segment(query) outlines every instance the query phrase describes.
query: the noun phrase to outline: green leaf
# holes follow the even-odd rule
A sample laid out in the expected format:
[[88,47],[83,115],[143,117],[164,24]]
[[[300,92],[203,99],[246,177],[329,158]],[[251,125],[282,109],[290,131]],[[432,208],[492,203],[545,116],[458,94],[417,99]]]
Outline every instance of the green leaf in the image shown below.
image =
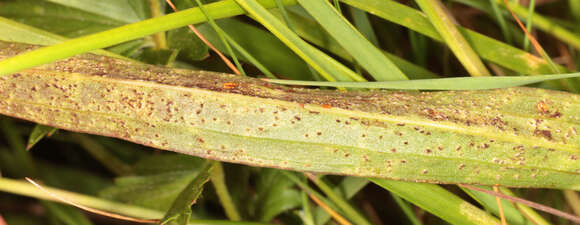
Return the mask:
[[[276,74],[278,74],[282,77],[294,79],[300,79],[304,80],[309,78],[309,72],[306,64],[293,52],[280,41],[275,36],[268,32],[243,22],[233,19],[222,19],[215,22],[238,43],[246,49],[246,50],[266,67]],[[225,51],[225,47],[217,39],[217,35],[206,23],[196,28],[221,51]],[[240,58],[245,61],[248,60],[241,55]]]
[[545,75],[527,76],[523,77],[519,76],[503,77],[460,77],[433,79],[426,79],[402,81],[365,82],[333,82],[311,81],[282,80],[276,79],[262,79],[272,83],[292,85],[335,87],[360,88],[376,88],[406,90],[479,90],[513,87],[530,84],[544,81],[580,77],[580,73],[570,73],[568,74],[559,74]]
[[89,0],[45,0],[47,1],[74,8],[87,12],[94,14],[96,14],[126,23],[136,22],[140,20],[145,19],[144,15],[144,5],[146,1],[132,0],[101,0],[97,1]]
[[322,179],[309,174],[306,174],[310,179],[343,213],[344,211],[344,216],[351,220],[353,223],[363,225],[367,224],[370,225],[370,222],[358,211],[340,195],[337,193]]
[[329,2],[321,0],[298,0],[299,4],[304,7],[327,32],[364,68],[378,81],[401,80],[406,80],[408,79],[382,52],[370,42],[343,17],[341,16]]
[[[365,178],[361,178],[357,177],[347,176],[337,185],[333,189],[333,191],[339,194],[342,198],[349,199],[353,198],[356,194],[360,192],[370,181]],[[325,224],[330,220],[331,216],[322,208],[319,205],[314,212],[314,217],[316,220],[316,224],[320,225]]]
[[301,39],[284,24],[271,14],[261,5],[256,0],[235,0],[259,22],[267,28],[298,55],[318,72],[326,79],[330,81],[342,80],[343,81],[353,80],[362,81],[364,79],[346,67],[322,52],[316,49]]
[[56,44],[62,41],[66,40],[66,38],[37,28],[16,22],[12,20],[6,18],[0,17],[0,40],[4,41],[25,43],[39,45],[47,45]]
[[479,57],[471,47],[470,45],[457,28],[455,24],[455,20],[449,12],[441,2],[440,0],[416,0],[416,1],[445,42],[447,45],[467,70],[471,76],[489,76],[491,75]]
[[48,213],[56,218],[60,222],[67,225],[92,225],[93,223],[78,209],[71,206],[46,201],[42,201],[42,205],[46,208]]
[[[302,12],[293,7],[294,10],[288,12],[288,16],[296,33],[309,42],[326,50],[344,59],[345,60],[352,61],[353,59],[348,52],[329,35],[323,28],[307,15],[302,15],[307,13],[306,12],[302,13],[293,12],[295,11]],[[383,51],[386,56],[410,78],[417,79],[435,78],[439,76],[426,69],[411,63],[396,55]],[[279,18],[283,15],[275,10],[270,11]],[[306,79],[293,78],[300,80],[304,80]]]
[[259,221],[265,222],[269,222],[277,215],[286,211],[297,207],[301,204],[300,193],[299,191],[293,188],[294,183],[285,176],[280,170],[272,169],[262,169],[259,175],[256,187],[257,191],[254,204],[257,205],[255,214]]
[[145,48],[141,54],[139,56],[139,60],[150,64],[167,66],[173,64],[179,52],[178,50],[159,49],[151,48]]
[[195,204],[196,201],[202,193],[204,184],[209,180],[210,174],[215,162],[210,161],[206,161],[204,165],[200,170],[198,174],[181,192],[174,201],[171,206],[159,224],[167,224],[173,222],[175,222],[180,225],[187,225],[191,215],[191,205]]
[[[502,209],[508,223],[514,225],[530,225],[535,224],[530,221],[523,215],[520,212],[510,201],[504,199],[500,199],[501,203]],[[485,193],[465,188],[461,189],[468,194],[480,204],[488,211],[491,211],[494,215],[499,216],[499,210],[498,205],[496,201],[496,197]],[[483,188],[487,190],[493,190],[493,188],[484,186],[478,186],[479,188]],[[546,225],[546,222],[541,224]]]
[[431,184],[409,183],[405,182],[381,179],[371,178],[371,181],[387,190],[392,192],[412,203],[433,214],[452,224],[471,225],[492,225],[499,224],[498,220],[475,206],[463,200],[456,195],[435,184]]
[[208,48],[190,29],[186,27],[175,29],[167,32],[167,38],[168,44],[171,49],[175,49],[180,51],[178,57],[183,60],[188,61],[198,61],[203,59],[208,56]]
[[99,196],[109,199],[115,200],[121,202],[133,204],[149,208],[167,211],[180,192],[186,187],[188,183],[198,175],[203,161],[199,159],[183,155],[167,154],[165,155],[145,157],[135,165],[137,175],[133,176],[126,176],[115,179],[115,185],[107,188],[100,192]]
[[22,0],[14,1],[0,2],[0,16],[6,17],[50,32],[68,37],[76,37],[105,30],[124,24],[124,23],[105,17],[85,12],[77,9],[71,8],[45,1],[29,0]]
[[46,136],[50,136],[55,133],[58,129],[53,127],[41,125],[36,125],[33,129],[29,137],[26,149],[29,150],[37,143],[41,140]]
[[[477,54],[482,58],[523,74],[551,74],[553,72],[549,64],[544,60],[521,50],[471,30],[461,27],[457,27],[461,32]],[[394,1],[356,0],[340,0],[343,2],[352,6],[359,8],[372,14],[420,33],[439,41],[444,40],[424,14],[418,11]],[[559,71],[566,71],[564,67],[559,67]]]
[[[62,43],[32,51],[1,61],[0,62],[0,76],[15,72],[23,69],[51,62],[85,52],[110,46],[163,31],[174,29],[190,24],[203,23],[206,19],[198,8],[193,8],[175,13],[150,19],[79,38],[66,41]],[[226,0],[206,5],[206,9],[211,16],[216,19],[238,15],[246,12],[232,0]],[[273,0],[259,0],[266,7],[274,7],[275,4]],[[286,0],[284,4],[295,4],[296,1]],[[4,7],[0,7],[0,10],[4,10]]]
[[[532,88],[515,88],[478,91],[408,92],[370,91],[337,91],[289,88],[264,82],[258,79],[201,71],[192,71],[159,67],[129,62],[111,58],[87,54],[1,78],[0,90],[18,90],[17,94],[7,91],[0,91],[0,100],[5,101],[0,113],[70,130],[120,138],[156,148],[236,163],[267,167],[281,167],[292,170],[446,183],[498,184],[522,187],[580,188],[577,159],[580,140],[578,134],[579,97],[575,94]],[[31,47],[12,43],[0,43],[0,54],[10,56]],[[140,109],[132,101],[155,102],[152,106]],[[91,96],[98,96],[90,99],[112,103],[99,108],[100,102],[88,104],[86,99]],[[65,93],[46,83],[69,88]],[[102,67],[115,68],[114,73],[103,73]],[[539,119],[543,122],[537,125],[528,123]],[[520,152],[526,156],[514,158],[514,154]],[[109,94],[106,90],[115,90],[116,95]],[[128,98],[118,98],[119,94]],[[97,120],[107,122],[93,123]]]

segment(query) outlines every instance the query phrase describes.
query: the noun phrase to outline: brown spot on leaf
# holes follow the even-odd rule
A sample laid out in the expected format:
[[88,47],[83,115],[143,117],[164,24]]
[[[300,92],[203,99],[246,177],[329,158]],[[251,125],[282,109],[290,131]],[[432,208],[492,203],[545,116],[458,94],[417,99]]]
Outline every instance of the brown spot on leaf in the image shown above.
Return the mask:
[[541,130],[538,129],[534,130],[534,135],[543,137],[549,140],[552,140],[552,135],[550,131],[548,130]]

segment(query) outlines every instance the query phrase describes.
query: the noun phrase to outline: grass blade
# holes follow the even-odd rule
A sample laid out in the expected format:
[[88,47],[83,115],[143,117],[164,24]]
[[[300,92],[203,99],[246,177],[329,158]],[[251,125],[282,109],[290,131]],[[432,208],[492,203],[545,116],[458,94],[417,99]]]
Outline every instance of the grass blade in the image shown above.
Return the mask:
[[[463,200],[456,195],[439,186],[432,184],[425,184],[411,183],[372,178],[370,180],[376,184],[392,192],[414,204],[452,224],[458,224],[467,225],[471,224],[476,225],[481,225],[488,224],[492,225],[499,224],[498,220],[475,206]],[[441,207],[443,205],[446,207]]]
[[254,0],[235,0],[250,14],[256,18],[256,20],[262,24],[290,48],[298,55],[318,72],[327,80],[331,81],[342,80],[352,80],[363,81],[364,79],[354,72],[330,57],[311,46],[300,38],[285,25]]
[[571,73],[567,74],[540,75],[532,76],[526,76],[522,77],[518,76],[502,77],[459,77],[447,78],[400,81],[368,82],[333,82],[311,81],[283,80],[263,79],[266,81],[273,83],[291,85],[316,86],[333,87],[358,88],[378,88],[404,90],[479,90],[512,87],[553,80],[580,77],[580,73]]
[[[0,76],[15,72],[24,69],[76,55],[85,52],[110,46],[134,39],[150,35],[159,32],[177,28],[190,24],[194,24],[207,21],[205,17],[198,7],[167,15],[150,19],[94,34],[74,39],[55,45],[22,54],[0,62]],[[216,19],[234,16],[246,13],[232,0],[226,0],[206,5],[206,8],[209,14]],[[273,0],[261,0],[265,7],[275,7]],[[285,0],[284,4],[295,4],[295,1]]]
[[298,0],[299,4],[304,7],[327,32],[364,68],[378,81],[401,80],[407,80],[408,78],[376,47],[371,43],[342,16],[327,1],[319,0]]
[[[549,64],[544,60],[528,53],[471,30],[459,26],[458,28],[475,52],[479,54],[482,58],[517,72],[524,74],[552,74],[553,72]],[[372,14],[387,20],[401,25],[439,41],[443,41],[443,39],[427,18],[420,12],[394,1],[356,0],[341,0],[342,2],[366,11]],[[567,71],[564,67],[557,65],[560,71]]]
[[447,45],[467,70],[471,76],[489,76],[491,75],[477,54],[473,50],[470,45],[456,27],[455,20],[442,3],[438,0],[415,0],[425,13],[435,28],[441,36]]

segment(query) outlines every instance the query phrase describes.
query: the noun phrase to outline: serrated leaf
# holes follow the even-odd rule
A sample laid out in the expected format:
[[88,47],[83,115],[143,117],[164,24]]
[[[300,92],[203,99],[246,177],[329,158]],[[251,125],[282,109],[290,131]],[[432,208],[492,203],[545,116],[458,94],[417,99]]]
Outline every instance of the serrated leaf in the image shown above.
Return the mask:
[[174,201],[169,209],[159,224],[167,224],[173,222],[175,222],[180,225],[187,225],[191,215],[191,205],[195,204],[196,201],[202,193],[204,184],[209,181],[209,178],[211,174],[211,170],[214,166],[214,162],[210,161],[206,161],[205,165],[201,168],[198,174],[181,192]]

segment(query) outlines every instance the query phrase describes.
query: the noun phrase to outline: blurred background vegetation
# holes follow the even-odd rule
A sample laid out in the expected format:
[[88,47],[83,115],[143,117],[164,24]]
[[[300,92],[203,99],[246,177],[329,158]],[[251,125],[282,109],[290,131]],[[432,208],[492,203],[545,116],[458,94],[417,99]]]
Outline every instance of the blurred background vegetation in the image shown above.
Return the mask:
[[[26,176],[40,180],[55,193],[79,204],[137,218],[187,217],[191,213],[190,224],[433,224],[498,224],[499,212],[494,197],[453,185],[418,185],[406,190],[362,178],[333,176],[312,176],[280,170],[211,162],[202,159],[149,148],[115,139],[61,131],[2,116],[0,122],[0,225],[39,224],[129,224],[136,223],[87,212],[71,206],[46,200],[50,196],[20,179]],[[220,8],[226,18],[195,25],[200,34],[231,59],[240,71],[250,76],[305,80],[398,80],[462,76],[554,74],[575,71],[579,63],[580,35],[580,0],[509,0],[511,8],[547,53],[534,47],[508,11],[502,0],[400,0],[352,0],[330,1],[333,7],[357,29],[368,42],[344,42],[357,36],[341,30],[340,24],[324,21],[325,13],[306,1],[269,1],[269,13],[306,42],[293,41],[283,42],[274,34],[279,27],[267,27],[273,19],[254,14],[250,16],[228,16],[227,8]],[[0,40],[48,45],[174,12],[163,0],[0,0]],[[231,69],[188,28],[184,27],[122,43],[104,49],[109,52],[148,63],[166,66],[233,73]],[[543,189],[503,189],[504,193],[509,193],[570,213],[580,214],[580,202],[575,192]],[[503,210],[510,224],[574,224],[569,220],[543,213],[539,213],[503,201]],[[352,76],[312,68],[322,57],[308,61],[295,53],[305,43],[355,71]],[[538,87],[576,92],[580,89],[578,80],[540,83]],[[203,5],[210,10],[215,1],[173,0],[180,10]],[[466,212],[449,206],[447,200],[458,206],[468,202],[479,208]],[[186,204],[197,197],[194,193],[201,194],[189,213],[184,207],[175,209],[176,204]],[[455,20],[458,26],[446,24],[444,18]],[[200,177],[210,177],[211,182],[205,185]],[[185,194],[195,195],[180,200]],[[378,60],[372,52],[380,52]],[[384,54],[389,59],[381,61]]]

